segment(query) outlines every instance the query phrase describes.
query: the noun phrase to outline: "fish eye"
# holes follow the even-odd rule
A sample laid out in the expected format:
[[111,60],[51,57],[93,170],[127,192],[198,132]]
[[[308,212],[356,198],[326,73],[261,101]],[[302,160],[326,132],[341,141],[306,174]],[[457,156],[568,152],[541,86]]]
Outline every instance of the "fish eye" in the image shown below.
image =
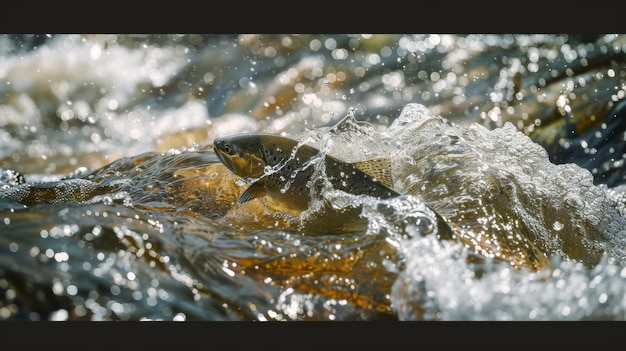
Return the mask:
[[224,151],[229,154],[231,154],[232,151],[230,145],[228,144],[224,144],[223,147]]

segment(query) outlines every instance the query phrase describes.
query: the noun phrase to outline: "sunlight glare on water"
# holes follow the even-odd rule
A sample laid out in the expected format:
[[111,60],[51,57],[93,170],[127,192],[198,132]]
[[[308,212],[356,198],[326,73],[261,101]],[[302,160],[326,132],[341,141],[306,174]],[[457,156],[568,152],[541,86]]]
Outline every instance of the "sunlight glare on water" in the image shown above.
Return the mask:
[[[0,319],[23,320],[245,320],[268,321],[311,320],[619,320],[625,317],[626,240],[624,155],[625,35],[522,34],[249,34],[238,35],[136,34],[0,35]],[[343,193],[328,185],[325,162],[312,161],[317,173],[302,188],[324,181],[320,196],[305,212],[286,215],[282,206],[265,197],[239,202],[250,181],[236,176],[214,155],[212,141],[218,137],[251,132],[267,132],[292,137],[342,161],[378,171],[376,179],[402,195],[388,199]],[[324,204],[328,201],[342,223],[357,222],[351,233],[299,232]],[[292,190],[298,172],[284,174],[282,190]],[[350,186],[350,173],[342,172],[342,186]]]

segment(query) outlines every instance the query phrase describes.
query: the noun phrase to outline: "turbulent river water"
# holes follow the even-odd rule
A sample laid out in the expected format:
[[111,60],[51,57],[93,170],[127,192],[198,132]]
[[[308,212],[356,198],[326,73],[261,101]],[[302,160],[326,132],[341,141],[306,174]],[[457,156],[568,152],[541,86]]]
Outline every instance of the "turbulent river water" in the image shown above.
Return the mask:
[[[438,320],[623,320],[626,316],[626,173],[624,169],[626,130],[626,35],[391,35],[90,35],[0,35],[0,320],[152,320],[257,321]],[[250,132],[278,133],[318,147],[320,151],[348,163],[383,158],[390,161],[391,187],[401,195],[387,200],[326,189],[320,196],[336,208],[360,208],[357,218],[339,215],[337,221],[365,223],[353,231],[325,233],[308,211],[283,213],[281,204],[268,199],[236,202],[249,183],[230,172],[215,155],[212,142],[217,137]],[[324,181],[324,163],[313,176]],[[453,234],[445,236],[440,216]]]

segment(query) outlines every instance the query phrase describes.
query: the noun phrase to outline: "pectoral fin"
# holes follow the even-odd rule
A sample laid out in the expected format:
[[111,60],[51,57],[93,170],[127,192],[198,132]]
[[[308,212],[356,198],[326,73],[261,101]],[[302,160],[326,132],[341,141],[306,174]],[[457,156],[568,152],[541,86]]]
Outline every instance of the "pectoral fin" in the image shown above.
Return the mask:
[[354,163],[354,166],[361,171],[366,174],[373,178],[378,182],[388,187],[389,188],[393,189],[393,182],[391,174],[391,160],[387,158],[378,158]]
[[238,200],[238,203],[243,203],[249,201],[253,199],[262,197],[266,195],[266,191],[265,187],[261,184],[257,183],[254,183],[244,191],[241,195]]

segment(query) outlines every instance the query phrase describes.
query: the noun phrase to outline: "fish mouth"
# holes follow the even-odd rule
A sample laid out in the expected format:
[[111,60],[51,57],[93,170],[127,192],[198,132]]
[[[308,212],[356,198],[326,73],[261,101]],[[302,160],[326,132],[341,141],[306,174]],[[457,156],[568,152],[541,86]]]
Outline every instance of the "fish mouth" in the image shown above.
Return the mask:
[[222,164],[224,164],[230,171],[235,172],[234,164],[233,164],[231,159],[221,150],[216,147],[214,147],[214,151],[216,155]]

